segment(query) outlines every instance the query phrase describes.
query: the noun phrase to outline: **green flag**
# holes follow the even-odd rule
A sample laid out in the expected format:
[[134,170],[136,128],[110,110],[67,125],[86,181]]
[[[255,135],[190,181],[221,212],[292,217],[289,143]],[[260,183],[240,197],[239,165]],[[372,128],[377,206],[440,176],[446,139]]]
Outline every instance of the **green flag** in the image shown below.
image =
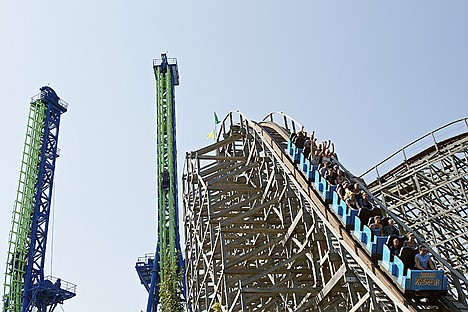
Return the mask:
[[215,124],[219,124],[220,122],[216,113],[214,111],[214,114]]

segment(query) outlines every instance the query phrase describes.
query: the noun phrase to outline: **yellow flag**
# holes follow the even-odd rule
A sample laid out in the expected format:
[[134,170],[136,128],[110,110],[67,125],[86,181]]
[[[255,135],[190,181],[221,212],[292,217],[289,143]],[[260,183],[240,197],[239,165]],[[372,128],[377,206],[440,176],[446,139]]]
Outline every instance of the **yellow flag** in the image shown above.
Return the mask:
[[213,131],[209,133],[207,137],[208,138],[212,138],[214,141],[215,137],[215,132]]

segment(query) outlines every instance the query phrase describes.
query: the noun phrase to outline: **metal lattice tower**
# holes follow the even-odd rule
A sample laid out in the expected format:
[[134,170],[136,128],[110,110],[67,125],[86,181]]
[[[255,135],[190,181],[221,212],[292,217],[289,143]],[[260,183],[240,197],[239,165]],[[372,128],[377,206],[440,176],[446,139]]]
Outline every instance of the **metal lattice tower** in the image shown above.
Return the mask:
[[4,286],[3,311],[17,312],[22,311],[36,311],[40,312],[53,311],[57,304],[75,296],[76,286],[70,283],[52,284],[58,280],[52,277],[44,277],[44,270],[49,218],[52,199],[53,182],[57,155],[57,145],[61,113],[67,112],[67,103],[61,100],[50,87],[41,87],[41,93],[32,99],[28,120],[25,144],[21,165],[17,196],[15,202],[12,219],[12,226],[9,236],[9,243]]
[[392,155],[362,175],[369,183],[368,187],[386,206],[415,232],[420,235],[441,258],[440,262],[446,262],[446,268],[451,268],[455,270],[450,276],[451,292],[463,306],[468,307],[468,155],[468,119],[462,119],[444,126],[418,139]]
[[167,58],[166,54],[162,54],[162,59],[153,61],[153,66],[156,78],[157,106],[157,170],[158,184],[157,188],[158,204],[158,240],[155,255],[139,258],[136,265],[136,269],[142,283],[149,293],[147,312],[156,312],[160,304],[164,306],[162,292],[166,294],[170,293],[173,299],[183,302],[185,287],[182,279],[184,266],[181,250],[178,220],[177,171],[176,126],[175,101],[175,86],[179,85],[179,79],[178,68],[176,59]]

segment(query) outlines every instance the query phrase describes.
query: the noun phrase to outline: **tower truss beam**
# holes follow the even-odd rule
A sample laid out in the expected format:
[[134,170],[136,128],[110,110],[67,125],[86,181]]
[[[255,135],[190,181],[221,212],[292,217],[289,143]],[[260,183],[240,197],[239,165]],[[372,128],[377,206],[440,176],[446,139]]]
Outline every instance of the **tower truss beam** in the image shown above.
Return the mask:
[[60,99],[51,87],[41,87],[41,93],[34,97],[31,103],[17,195],[13,212],[12,227],[10,232],[7,265],[4,286],[3,311],[14,312],[25,311],[49,312],[53,311],[57,304],[75,296],[76,285],[66,282],[62,284],[59,280],[52,277],[45,277],[44,272],[49,220],[52,198],[53,184],[57,154],[57,146],[61,114],[67,111],[68,104]]
[[[167,58],[166,54],[162,54],[162,59],[153,61],[153,67],[156,79],[156,88],[157,102],[156,106],[157,130],[157,178],[158,232],[157,245],[154,257],[139,258],[135,267],[142,283],[149,292],[147,307],[147,312],[155,312],[164,300],[170,301],[174,300],[183,302],[185,289],[183,280],[178,277],[183,275],[184,265],[180,244],[180,238],[178,220],[177,151],[176,142],[175,86],[179,84],[178,68],[176,59]],[[162,293],[166,294],[164,298],[160,297]]]

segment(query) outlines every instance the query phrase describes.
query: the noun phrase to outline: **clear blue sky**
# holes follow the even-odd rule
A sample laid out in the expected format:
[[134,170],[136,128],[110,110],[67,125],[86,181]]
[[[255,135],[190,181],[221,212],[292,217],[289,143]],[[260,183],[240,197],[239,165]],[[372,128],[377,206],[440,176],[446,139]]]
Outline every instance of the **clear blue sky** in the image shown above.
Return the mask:
[[[464,1],[215,1],[16,1],[2,0],[0,4],[0,90],[2,118],[0,125],[0,207],[0,259],[5,259],[12,207],[16,192],[30,97],[39,92],[39,87],[49,84],[71,106],[62,117],[59,145],[62,151],[56,168],[52,273],[78,285],[78,296],[62,305],[65,312],[100,311],[139,311],[146,306],[147,295],[134,270],[135,258],[154,251],[156,239],[155,144],[155,90],[152,61],[165,51],[179,60],[180,84],[176,91],[179,162],[181,170],[185,153],[211,143],[206,137],[213,127],[213,110],[221,117],[231,110],[239,110],[255,120],[261,119],[271,111],[283,111],[305,125],[307,130],[315,130],[319,140],[332,139],[342,163],[355,174],[361,173],[401,147],[440,126],[468,115],[468,2]],[[0,260],[1,278],[3,282],[4,260]],[[47,272],[51,271],[49,258]]]

